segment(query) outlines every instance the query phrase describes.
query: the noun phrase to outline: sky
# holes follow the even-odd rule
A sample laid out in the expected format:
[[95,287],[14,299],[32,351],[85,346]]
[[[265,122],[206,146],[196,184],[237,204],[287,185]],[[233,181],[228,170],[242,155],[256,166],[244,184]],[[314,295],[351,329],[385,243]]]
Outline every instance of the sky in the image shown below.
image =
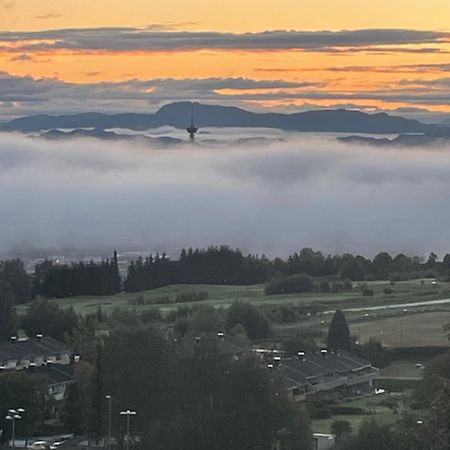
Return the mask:
[[[283,257],[308,246],[328,254],[351,252],[371,256],[383,251],[425,256],[434,251],[441,256],[450,251],[450,213],[448,202],[450,161],[445,147],[385,148],[343,144],[331,137],[267,130],[209,129],[209,135],[221,135],[222,146],[213,146],[200,143],[195,146],[177,146],[160,149],[148,145],[87,139],[52,141],[11,133],[0,134],[0,201],[2,216],[0,223],[0,255],[47,254],[60,254],[62,248],[85,249],[84,256],[110,255],[113,249],[166,252],[173,257],[183,248],[225,244],[240,247],[243,251]],[[266,143],[240,144],[232,141],[243,133],[266,138]],[[170,134],[174,130],[165,129],[152,132]]]
[[85,111],[117,112],[128,111],[153,111],[168,101],[187,100],[236,105],[253,110],[272,109],[290,111],[324,108],[354,108],[370,112],[383,110],[431,121],[443,120],[450,112],[450,2],[446,0],[382,0],[367,2],[352,0],[229,0],[225,2],[174,0],[169,1],[124,0],[0,0],[0,121],[39,112],[66,113]]

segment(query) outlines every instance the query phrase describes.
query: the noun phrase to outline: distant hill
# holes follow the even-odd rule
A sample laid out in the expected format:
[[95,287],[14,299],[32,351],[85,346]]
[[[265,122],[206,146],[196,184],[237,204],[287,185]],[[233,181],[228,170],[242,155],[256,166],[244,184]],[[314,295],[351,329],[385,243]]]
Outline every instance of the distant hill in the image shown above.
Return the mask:
[[410,147],[419,146],[429,146],[439,144],[450,144],[450,128],[440,128],[421,134],[401,134],[393,139],[368,137],[364,136],[353,136],[339,137],[338,141],[353,144],[365,144],[379,147],[384,146]]
[[57,140],[71,138],[80,138],[78,137],[101,139],[115,141],[130,141],[164,145],[168,145],[185,144],[182,140],[170,137],[163,136],[161,137],[152,137],[140,135],[134,135],[120,134],[110,131],[105,131],[101,129],[75,129],[71,131],[64,131],[53,129],[43,133],[39,137],[51,140]]
[[[336,110],[321,110],[289,114],[275,113],[254,113],[239,108],[216,105],[195,104],[195,122],[198,127],[263,127],[304,132],[338,132],[383,134],[384,133],[422,133],[431,132],[438,129],[438,125],[428,125],[415,120],[389,115],[385,113],[369,114],[356,111],[342,109]],[[122,128],[136,130],[142,130],[164,126],[172,126],[176,128],[186,128],[189,124],[190,118],[191,102],[176,102],[164,106],[153,114],[138,114],[134,113],[116,114],[88,113],[52,116],[43,114],[15,119],[3,126],[1,130],[26,132],[57,129],[77,129],[90,127],[99,130],[114,128]]]

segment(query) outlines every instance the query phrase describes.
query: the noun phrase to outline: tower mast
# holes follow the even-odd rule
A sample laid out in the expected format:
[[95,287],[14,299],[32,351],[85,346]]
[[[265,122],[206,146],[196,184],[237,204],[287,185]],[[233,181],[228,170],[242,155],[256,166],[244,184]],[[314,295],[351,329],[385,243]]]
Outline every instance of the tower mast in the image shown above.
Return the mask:
[[195,139],[195,134],[197,133],[198,129],[194,124],[194,103],[191,103],[191,123],[189,127],[187,129],[188,134],[189,132],[190,140],[193,142]]

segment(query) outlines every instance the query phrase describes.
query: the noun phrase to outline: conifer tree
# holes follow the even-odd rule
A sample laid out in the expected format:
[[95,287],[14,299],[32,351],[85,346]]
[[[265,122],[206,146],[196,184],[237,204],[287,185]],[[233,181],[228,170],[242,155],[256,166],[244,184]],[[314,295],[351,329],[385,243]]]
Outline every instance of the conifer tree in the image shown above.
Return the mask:
[[328,348],[335,350],[340,350],[351,351],[351,342],[350,331],[344,314],[341,310],[337,310],[334,316],[330,325],[328,333],[327,344]]

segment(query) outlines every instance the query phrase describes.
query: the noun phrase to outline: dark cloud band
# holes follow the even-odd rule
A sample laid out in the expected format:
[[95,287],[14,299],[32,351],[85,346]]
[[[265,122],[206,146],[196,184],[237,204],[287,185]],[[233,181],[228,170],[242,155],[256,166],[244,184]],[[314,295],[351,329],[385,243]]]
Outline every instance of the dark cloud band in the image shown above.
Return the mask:
[[[22,51],[69,49],[74,50],[109,51],[163,51],[208,49],[277,50],[332,51],[344,48],[353,48],[377,46],[417,44],[437,44],[450,41],[450,33],[434,31],[399,29],[373,29],[330,31],[269,31],[254,33],[191,32],[159,31],[144,29],[119,27],[113,28],[62,29],[32,32],[0,32],[0,41],[20,43],[15,50]],[[437,51],[440,49],[402,49],[406,51]],[[391,51],[388,47],[383,51]]]

